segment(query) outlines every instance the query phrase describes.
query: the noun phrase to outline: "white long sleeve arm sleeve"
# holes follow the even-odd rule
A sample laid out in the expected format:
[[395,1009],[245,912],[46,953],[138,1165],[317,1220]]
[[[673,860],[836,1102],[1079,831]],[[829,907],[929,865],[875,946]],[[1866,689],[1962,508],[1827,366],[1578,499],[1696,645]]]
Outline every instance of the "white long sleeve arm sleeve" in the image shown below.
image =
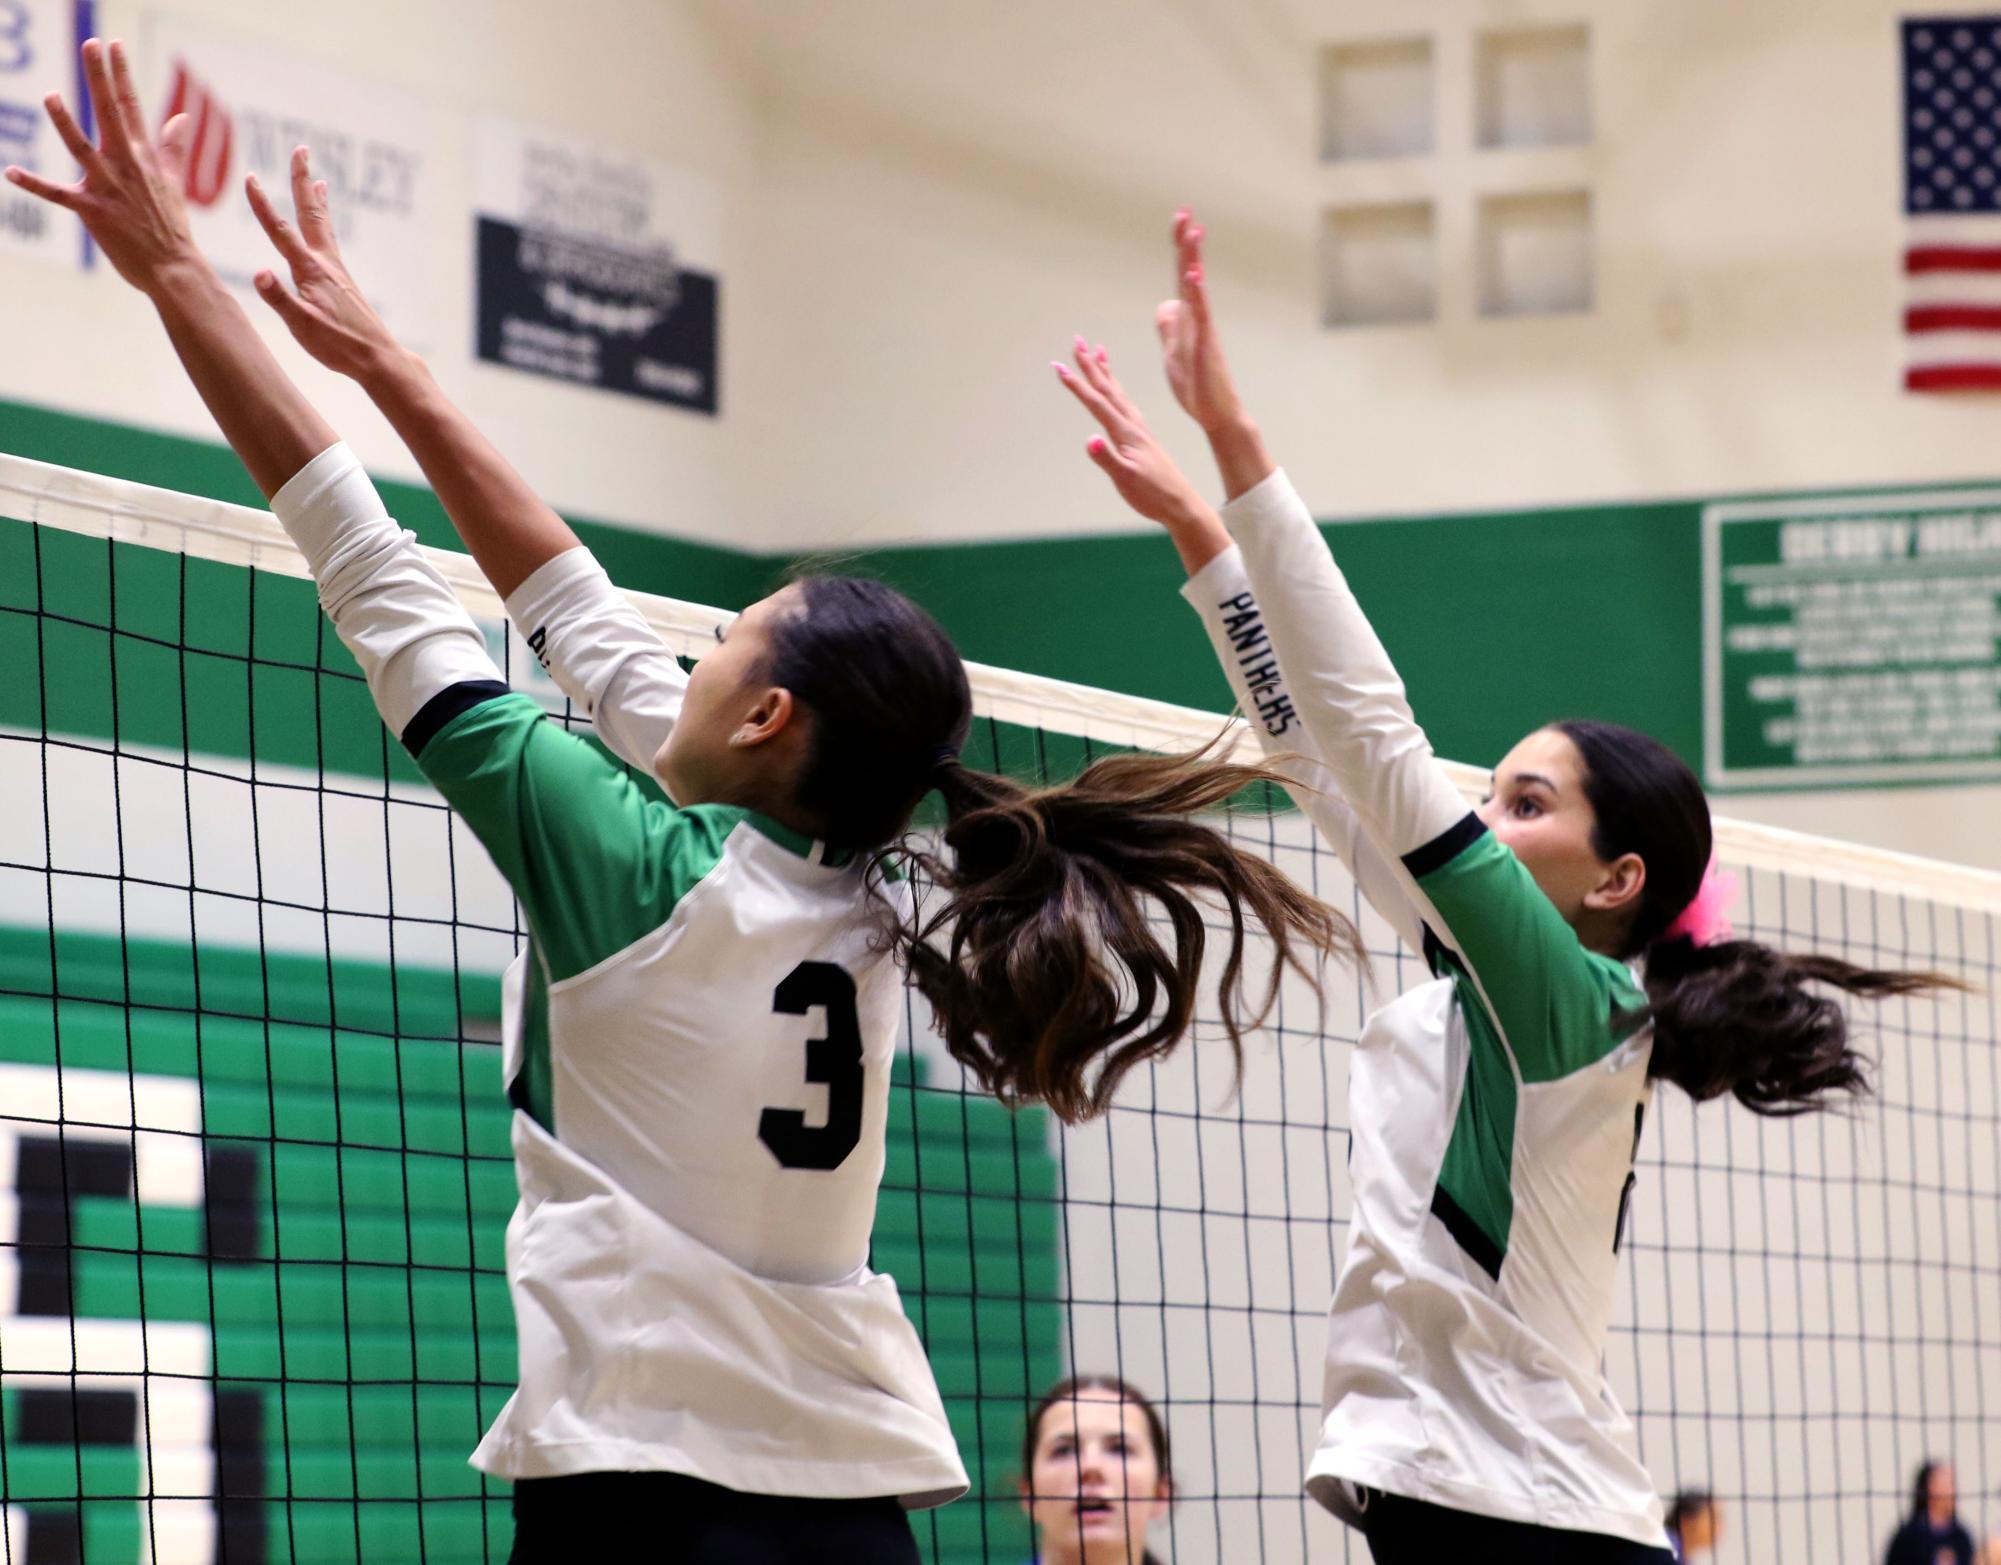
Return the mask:
[[1221,516],[1241,546],[1245,569],[1300,719],[1311,739],[1313,755],[1331,773],[1337,794],[1355,811],[1362,828],[1384,854],[1400,859],[1434,843],[1468,816],[1468,808],[1413,716],[1401,681],[1306,507],[1281,469],[1224,508]]
[[318,588],[320,603],[360,665],[380,715],[399,739],[431,698],[456,685],[501,680],[479,627],[440,574],[424,557],[413,534],[394,523],[358,460],[342,442],[318,454],[273,496],[272,510],[305,557]]
[[1185,582],[1181,593],[1200,616],[1239,705],[1269,760],[1282,774],[1300,783],[1288,791],[1318,832],[1341,859],[1368,901],[1414,952],[1423,952],[1423,922],[1407,872],[1363,831],[1355,811],[1338,794],[1339,782],[1332,770],[1320,761],[1284,680],[1239,548],[1230,548]]
[[641,772],[652,776],[654,759],[680,715],[688,678],[675,657],[586,548],[579,547],[555,556],[532,573],[506,600],[508,614],[537,658],[576,707],[592,720],[599,735],[616,756]]

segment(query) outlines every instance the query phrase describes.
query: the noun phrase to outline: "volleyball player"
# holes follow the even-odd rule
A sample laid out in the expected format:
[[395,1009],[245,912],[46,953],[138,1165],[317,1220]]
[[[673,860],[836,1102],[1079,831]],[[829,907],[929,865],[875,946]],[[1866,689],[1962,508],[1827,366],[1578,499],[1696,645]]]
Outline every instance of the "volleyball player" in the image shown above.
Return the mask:
[[[190,239],[180,189],[183,124],[150,141],[122,47],[89,42],[83,63],[103,133],[94,147],[54,95],[48,110],[84,175],[67,187],[9,168],[12,182],[79,214],[118,274],[150,296],[199,393],[310,565],[326,612],[360,664],[382,716],[491,853],[526,914],[530,950],[510,973],[506,1062],[521,1201],[508,1232],[508,1269],[520,1338],[520,1386],[475,1454],[483,1469],[516,1480],[517,1560],[568,1558],[583,1541],[600,1557],[739,1562],[915,1560],[905,1508],[949,1501],[967,1485],[934,1381],[890,1279],[867,1269],[898,1014],[900,958],[936,1010],[948,1047],[986,1087],[1078,1117],[1101,1107],[1122,1073],[1178,1042],[1192,1016],[1204,938],[1198,898],[1222,902],[1234,934],[1219,1001],[1237,1043],[1243,920],[1259,920],[1282,961],[1352,943],[1353,931],[1263,863],[1187,817],[1259,775],[1250,769],[1147,756],[1103,760],[1068,787],[1027,790],[959,763],[970,718],[966,671],[936,623],[887,587],[844,579],[800,582],[747,609],[687,679],[616,610],[589,556],[384,333],[340,267],[323,194],[295,159],[296,231],[257,198],[302,291],[259,284],[309,349],[362,375],[474,542],[497,588],[536,609],[535,639],[624,750],[665,729],[651,767],[676,803],[649,802],[623,771],[501,684],[479,629],[379,500],[359,465],[285,375]],[[918,856],[936,883],[937,908],[916,913],[889,851],[931,788],[946,800],[945,852]],[[1157,907],[1174,934],[1163,943],[1146,916]]]
[[1602,1367],[1633,1161],[1655,1079],[1705,1100],[1728,1092],[1759,1114],[1799,1113],[1869,1086],[1840,1007],[1810,982],[1875,997],[1949,983],[1936,975],[1874,971],[1730,937],[1706,800],[1692,772],[1655,740],[1615,725],[1563,721],[1530,733],[1495,768],[1490,797],[1470,812],[1411,715],[1401,683],[1312,520],[1237,399],[1211,318],[1197,228],[1184,212],[1175,221],[1179,291],[1157,315],[1172,390],[1208,435],[1229,500],[1219,516],[1172,464],[1112,375],[1104,353],[1082,343],[1059,375],[1103,427],[1087,449],[1132,508],[1167,527],[1191,576],[1185,593],[1205,621],[1239,701],[1271,751],[1307,756],[1295,795],[1377,908],[1436,975],[1369,1018],[1351,1067],[1353,1231],[1331,1308],[1322,1431],[1306,1472],[1309,1493],[1364,1532],[1376,1560],[1668,1561],[1659,1502]]

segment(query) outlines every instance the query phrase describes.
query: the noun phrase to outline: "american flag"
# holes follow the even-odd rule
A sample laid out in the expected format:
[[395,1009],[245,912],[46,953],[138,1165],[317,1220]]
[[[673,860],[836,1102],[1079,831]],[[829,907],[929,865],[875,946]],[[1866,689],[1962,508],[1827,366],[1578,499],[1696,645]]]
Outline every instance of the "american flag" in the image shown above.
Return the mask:
[[2001,390],[2001,15],[1910,18],[1902,23],[1905,168],[1906,390],[1929,392]]

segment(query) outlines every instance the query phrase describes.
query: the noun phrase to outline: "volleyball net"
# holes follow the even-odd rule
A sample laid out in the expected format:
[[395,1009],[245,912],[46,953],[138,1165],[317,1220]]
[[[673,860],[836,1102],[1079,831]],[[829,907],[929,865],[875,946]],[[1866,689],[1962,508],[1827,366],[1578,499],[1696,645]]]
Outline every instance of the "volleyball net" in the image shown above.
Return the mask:
[[[499,1061],[499,975],[523,935],[506,886],[382,727],[288,540],[265,513],[0,456],[0,1562],[504,1561],[512,1537],[505,1489],[465,1463],[516,1374],[501,1248],[514,1190]],[[1952,1455],[1972,1519],[2001,1477],[2001,1044],[1995,1006],[2001,878],[1723,822],[1719,852],[1745,881],[1738,928],[1783,947],[1955,974],[1975,992],[1863,1008],[1860,1028],[1881,1060],[1879,1097],[1855,1114],[1773,1122],[1662,1091],[1643,1142],[1608,1368],[1660,1488],[1710,1488],[1732,1517],[1723,1558],[1873,1559],[1922,1458]],[[873,1264],[894,1275],[931,1356],[975,1486],[965,1501],[915,1518],[926,1557],[948,1565],[1030,1558],[1019,1485],[1024,1412],[1063,1373],[1115,1373],[1156,1399],[1171,1433],[1178,1497],[1154,1542],[1175,1563],[1366,1559],[1362,1546],[1300,1497],[1303,1453],[1316,1427],[1326,1308],[1346,1239],[1348,1055],[1369,1009],[1424,977],[1299,816],[1276,800],[1233,808],[1227,828],[1360,923],[1374,976],[1328,969],[1324,1002],[1289,978],[1270,1026],[1252,1038],[1240,1091],[1214,1016],[1172,1060],[1130,1078],[1107,1116],[1074,1130],[970,1092],[913,998],[898,1062]],[[979,668],[968,764],[1058,778],[1110,748],[1191,749],[1216,737],[1215,715]],[[435,553],[517,686],[587,730],[503,625],[499,604],[465,556]],[[721,611],[637,598],[671,648],[698,656]]]

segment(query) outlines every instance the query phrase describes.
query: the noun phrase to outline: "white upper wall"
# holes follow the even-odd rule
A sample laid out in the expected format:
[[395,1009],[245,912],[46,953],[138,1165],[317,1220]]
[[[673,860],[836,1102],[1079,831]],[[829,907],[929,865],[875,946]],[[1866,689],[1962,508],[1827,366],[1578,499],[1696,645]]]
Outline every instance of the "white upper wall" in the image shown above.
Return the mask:
[[[1913,398],[1899,390],[1897,8],[1888,0],[1694,0],[1637,7],[1628,0],[1102,0],[921,7],[910,0],[578,0],[561,20],[521,0],[419,6],[364,0],[338,8],[179,0],[176,13],[413,90],[432,103],[441,243],[430,257],[439,315],[427,352],[444,380],[556,502],[586,515],[758,549],[1069,532],[1123,524],[1080,451],[1088,429],[1046,368],[1076,330],[1103,338],[1157,420],[1195,461],[1153,370],[1152,309],[1170,281],[1163,231],[1173,205],[1191,202],[1211,226],[1214,287],[1241,380],[1284,459],[1325,514],[1378,514],[1965,477],[1993,473],[2001,416],[1986,399]],[[468,126],[477,113],[501,113],[706,173],[724,196],[723,418],[719,422],[472,362]],[[0,395],[205,436],[210,429],[137,299],[114,283],[0,254],[0,290],[17,301],[0,361]],[[1586,316],[1489,320],[1474,315],[1469,220],[1476,189],[1583,177],[1594,201],[1597,306]],[[1437,197],[1442,317],[1432,325],[1323,330],[1315,281],[1320,213],[1337,195]],[[1316,64],[1327,42],[1419,34],[1434,40],[1440,146],[1432,159],[1331,174],[1317,162]],[[1484,26],[1588,24],[1595,141],[1586,153],[1472,154],[1471,41]],[[352,391],[312,372],[314,389],[379,469],[408,474],[412,465]],[[105,26],[140,34],[137,0],[105,0]]]
[[[1669,7],[1618,0],[1209,0],[1167,7],[1154,0],[1017,0],[1006,8],[801,0],[743,5],[717,0],[708,10],[762,79],[767,136],[754,222],[756,265],[776,271],[770,314],[736,323],[760,446],[781,440],[788,457],[744,497],[756,536],[791,543],[994,536],[1112,526],[1118,513],[1079,454],[1087,425],[1055,392],[1046,364],[1077,329],[1102,336],[1163,426],[1172,419],[1152,361],[1151,311],[1170,281],[1163,235],[1170,208],[1186,201],[1211,223],[1214,288],[1240,379],[1279,451],[1323,514],[1381,514],[1966,477],[2001,467],[2001,416],[1987,400],[1911,397],[1900,390],[1898,7],[1886,0],[1685,0]],[[1437,196],[1442,318],[1432,325],[1326,330],[1318,325],[1316,233],[1322,207],[1341,195],[1396,199],[1429,192]],[[1475,315],[1471,215],[1478,191],[1561,186],[1582,178],[1593,195],[1597,306],[1588,315],[1494,320]],[[1437,62],[1439,146],[1434,159],[1329,173],[1318,162],[1317,60],[1328,41],[1429,35]],[[1583,152],[1472,153],[1472,40],[1483,27],[1588,24],[1595,142]]]

